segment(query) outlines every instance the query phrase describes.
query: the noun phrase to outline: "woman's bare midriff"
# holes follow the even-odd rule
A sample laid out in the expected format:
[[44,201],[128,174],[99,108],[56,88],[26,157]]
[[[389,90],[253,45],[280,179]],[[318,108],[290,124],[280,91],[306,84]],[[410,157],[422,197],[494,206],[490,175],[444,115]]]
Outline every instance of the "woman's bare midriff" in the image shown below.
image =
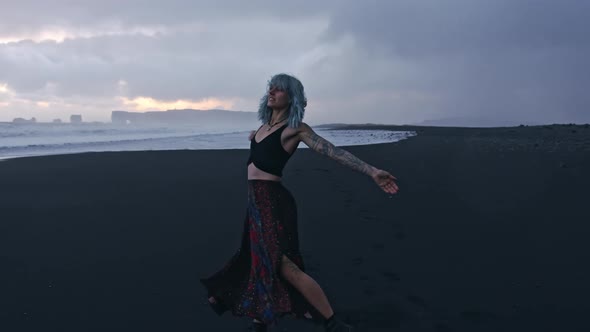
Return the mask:
[[254,163],[250,163],[248,166],[248,180],[265,180],[280,181],[281,177],[263,171],[257,168]]

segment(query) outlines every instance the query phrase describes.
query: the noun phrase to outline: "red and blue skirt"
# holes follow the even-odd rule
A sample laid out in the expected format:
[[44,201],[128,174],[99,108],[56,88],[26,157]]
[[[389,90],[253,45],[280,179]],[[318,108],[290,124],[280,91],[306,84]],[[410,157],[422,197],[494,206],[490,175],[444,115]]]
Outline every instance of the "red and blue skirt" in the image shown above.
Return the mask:
[[263,180],[248,180],[248,204],[240,247],[222,269],[206,279],[201,279],[202,284],[206,287],[209,297],[214,297],[217,303],[226,311],[231,311],[233,315],[251,317],[270,325],[274,325],[279,317],[291,315],[301,319],[306,312],[314,312],[313,308],[293,286],[281,276],[281,263],[284,255],[305,272],[299,248],[296,204],[293,196],[279,181]]

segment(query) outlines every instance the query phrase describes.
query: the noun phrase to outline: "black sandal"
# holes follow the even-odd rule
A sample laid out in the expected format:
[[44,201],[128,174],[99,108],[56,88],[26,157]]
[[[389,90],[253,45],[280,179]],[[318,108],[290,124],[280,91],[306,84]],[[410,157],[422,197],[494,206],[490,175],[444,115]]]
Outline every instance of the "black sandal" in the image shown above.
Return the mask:
[[217,301],[217,299],[215,299],[215,302],[212,302],[207,299],[208,302],[211,307],[217,315],[221,316],[227,309],[223,304]]
[[332,317],[325,321],[325,331],[328,332],[354,332],[354,328],[351,326],[338,319],[338,318],[333,315]]
[[251,327],[251,331],[256,332],[267,332],[267,325],[261,322],[257,322],[253,321]]
[[326,321],[326,319],[321,316],[321,314],[315,312],[313,313],[309,312],[305,312],[310,316],[308,318],[304,313],[303,318],[303,319],[311,324],[316,325],[316,326],[323,325]]

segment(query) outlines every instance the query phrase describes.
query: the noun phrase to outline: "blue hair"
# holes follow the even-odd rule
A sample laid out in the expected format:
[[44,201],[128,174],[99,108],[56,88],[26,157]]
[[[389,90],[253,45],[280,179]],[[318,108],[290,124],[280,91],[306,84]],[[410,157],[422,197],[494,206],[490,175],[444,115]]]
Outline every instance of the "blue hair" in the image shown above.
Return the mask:
[[301,82],[293,76],[281,73],[273,76],[268,82],[267,87],[267,91],[261,99],[258,112],[258,118],[263,124],[270,122],[273,110],[267,106],[269,96],[268,91],[271,86],[275,86],[288,93],[289,98],[288,121],[289,128],[297,128],[303,120],[305,109],[307,105],[307,98],[305,97],[304,88]]

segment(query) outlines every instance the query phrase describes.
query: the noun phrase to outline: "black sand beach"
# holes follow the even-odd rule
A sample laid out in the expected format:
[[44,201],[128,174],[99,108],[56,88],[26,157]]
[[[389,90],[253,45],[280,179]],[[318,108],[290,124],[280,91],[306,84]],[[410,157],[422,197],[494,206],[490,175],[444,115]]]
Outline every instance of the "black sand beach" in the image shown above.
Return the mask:
[[[320,282],[340,315],[359,326],[359,331],[568,331],[589,331],[590,289],[590,199],[590,126],[572,125],[502,128],[466,128],[371,126],[353,127],[417,131],[418,136],[395,143],[346,147],[349,152],[397,177],[400,192],[390,197],[369,179],[305,148],[297,151],[285,169],[284,183],[297,199],[301,246],[308,272]],[[0,331],[243,331],[249,321],[227,315],[218,318],[206,304],[205,292],[198,280],[221,267],[238,247],[246,205],[246,150],[87,153],[0,161]],[[274,331],[321,331],[304,321],[283,320]]]

